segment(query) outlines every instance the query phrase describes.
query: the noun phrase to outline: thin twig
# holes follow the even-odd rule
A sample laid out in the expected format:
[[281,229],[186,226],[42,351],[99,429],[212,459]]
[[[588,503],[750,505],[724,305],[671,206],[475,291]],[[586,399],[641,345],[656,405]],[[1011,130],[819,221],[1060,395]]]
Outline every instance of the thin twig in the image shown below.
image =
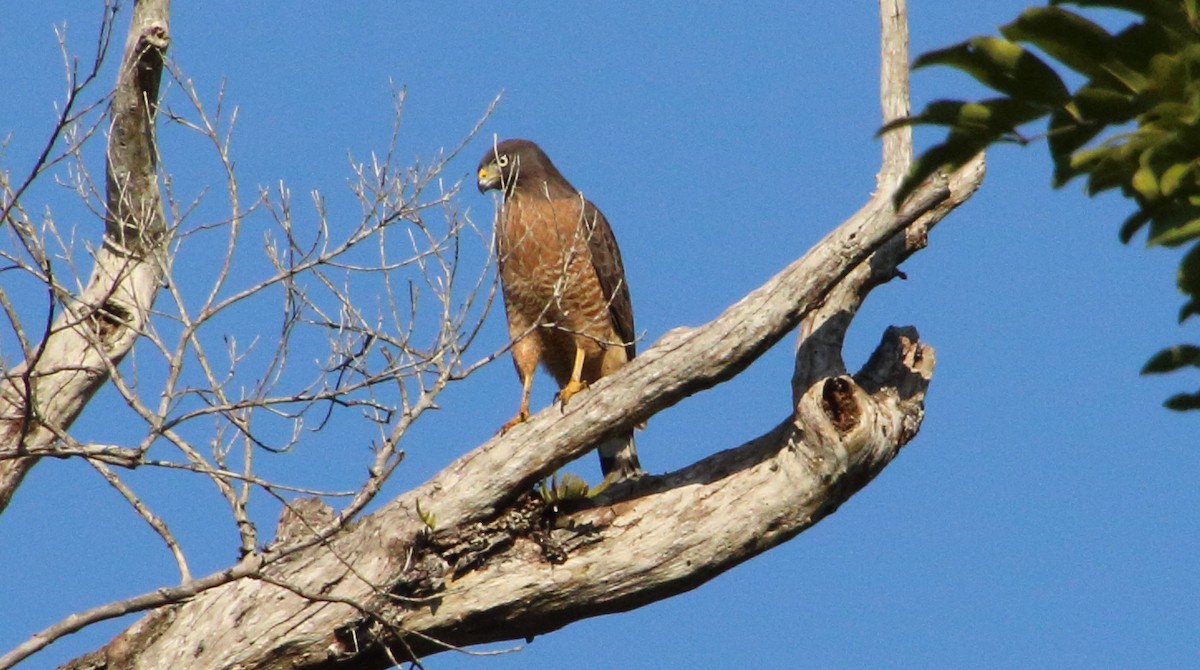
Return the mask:
[[180,582],[185,583],[191,581],[192,577],[185,557],[178,542],[174,537],[163,520],[152,512],[149,508],[105,463],[89,460],[89,464],[112,486],[126,499],[139,515],[160,537],[164,542],[174,558],[180,571]]

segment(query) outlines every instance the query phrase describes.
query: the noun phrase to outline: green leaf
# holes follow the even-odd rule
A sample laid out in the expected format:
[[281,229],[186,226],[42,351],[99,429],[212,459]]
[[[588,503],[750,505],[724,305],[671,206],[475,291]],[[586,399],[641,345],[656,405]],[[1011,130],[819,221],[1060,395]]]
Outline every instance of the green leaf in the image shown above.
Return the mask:
[[1170,128],[1195,124],[1198,116],[1198,111],[1193,105],[1182,102],[1165,101],[1155,105],[1145,112],[1139,120],[1144,124],[1153,124]]
[[964,71],[985,85],[1014,99],[1052,105],[1065,104],[1070,98],[1070,93],[1056,72],[1036,56],[1016,43],[1004,39],[988,36],[979,36],[953,46],[921,55],[914,63],[914,69],[931,65],[946,65]]
[[1053,184],[1055,188],[1059,188],[1083,172],[1073,167],[1073,153],[1095,138],[1105,127],[1099,123],[1080,123],[1064,109],[1054,110],[1051,116],[1047,138],[1051,155],[1055,165]]
[[1182,324],[1193,315],[1200,314],[1200,301],[1194,300],[1188,300],[1181,308],[1178,317],[1178,322]]
[[1135,213],[1128,217],[1123,223],[1119,232],[1119,238],[1122,243],[1128,244],[1136,233],[1150,221],[1151,217],[1148,211],[1144,209],[1138,209]]
[[1094,195],[1109,189],[1120,187],[1132,190],[1130,182],[1133,172],[1138,168],[1137,163],[1128,156],[1127,146],[1105,144],[1100,146],[1079,151],[1072,155],[1069,166],[1074,172],[1089,175],[1085,192],[1089,195]]
[[1133,119],[1144,109],[1144,103],[1139,104],[1138,98],[1130,93],[1094,83],[1089,83],[1077,91],[1070,105],[1077,113],[1081,119],[1093,123],[1113,125],[1124,123]]
[[1101,77],[1107,74],[1100,64],[1112,57],[1112,36],[1099,25],[1075,13],[1054,7],[1034,7],[1025,10],[1015,21],[1000,28],[1001,33],[1010,40],[1031,43],[1068,67],[1092,78]]
[[1113,160],[1117,152],[1114,147],[1106,145],[1103,145],[1089,149],[1081,150],[1072,155],[1071,160],[1071,166],[1076,169],[1086,172],[1094,170],[1101,161],[1108,160]]
[[1180,291],[1194,299],[1200,297],[1200,244],[1194,244],[1181,260],[1177,273],[1177,285]]
[[913,163],[908,174],[902,182],[893,197],[894,203],[898,206],[919,186],[928,178],[941,169],[951,171],[960,167],[978,153],[987,147],[990,142],[986,137],[952,132],[946,141],[930,148],[921,154]]
[[1200,347],[1193,345],[1178,345],[1162,350],[1153,356],[1142,368],[1141,374],[1145,375],[1172,372],[1184,367],[1200,367]]
[[1115,188],[1127,189],[1131,192],[1130,180],[1132,169],[1119,160],[1104,159],[1088,170],[1088,179],[1085,192],[1090,196]]
[[1156,200],[1160,195],[1157,178],[1152,169],[1148,166],[1143,166],[1134,172],[1131,183],[1133,188],[1147,200]]
[[979,102],[987,109],[995,129],[1003,128],[1009,131],[1014,130],[1020,126],[1048,115],[1053,110],[1045,105],[1018,99],[1004,98],[996,98]]
[[1139,15],[1147,18],[1169,23],[1177,22],[1185,17],[1177,0],[1051,0],[1050,4],[1054,6],[1069,4],[1082,7],[1103,7],[1116,9]]
[[913,125],[936,125],[953,127],[960,124],[962,115],[962,109],[971,103],[960,100],[936,100],[929,103],[919,114],[905,118],[896,120],[884,125],[878,132],[877,136],[898,127]]
[[1164,406],[1169,409],[1177,411],[1188,411],[1200,409],[1200,392],[1193,394],[1178,394],[1171,397],[1164,402]]
[[1200,236],[1200,210],[1193,206],[1173,203],[1171,205],[1162,207],[1153,212],[1149,239],[1148,244],[1152,246],[1164,246],[1171,247],[1178,246]]
[[590,488],[584,480],[578,476],[568,472],[563,474],[559,480],[559,475],[556,471],[550,478],[542,480],[536,488],[544,502],[551,504],[587,498],[591,492]]
[[1120,80],[1134,92],[1143,92],[1148,88],[1150,83],[1148,76],[1152,59],[1157,55],[1176,51],[1179,45],[1173,43],[1171,36],[1161,24],[1137,23],[1129,26],[1115,35],[1113,41],[1114,57],[1105,62],[1105,69]]
[[1164,197],[1171,197],[1178,191],[1184,180],[1192,170],[1195,165],[1192,163],[1176,163],[1167,168],[1163,173],[1160,179],[1160,189]]
[[436,530],[436,515],[421,508],[419,500],[417,500],[415,506],[417,514],[419,518],[429,531]]
[[1108,79],[1117,82],[1129,92],[1139,94],[1146,92],[1151,87],[1153,82],[1149,75],[1151,61],[1157,55],[1174,52],[1178,45],[1173,45],[1170,35],[1161,25],[1137,23],[1129,26],[1114,36],[1109,43],[1112,54],[1098,63],[1107,76],[1094,78],[1093,83],[1104,84]]
[[886,124],[879,132],[880,134],[898,126],[911,125],[937,125],[950,127],[954,131],[970,135],[986,135],[989,144],[1000,139],[1004,136],[1016,134],[1019,126],[1046,115],[1050,112],[1045,106],[1008,98],[994,98],[976,102],[953,100],[939,100],[931,102],[918,115]]

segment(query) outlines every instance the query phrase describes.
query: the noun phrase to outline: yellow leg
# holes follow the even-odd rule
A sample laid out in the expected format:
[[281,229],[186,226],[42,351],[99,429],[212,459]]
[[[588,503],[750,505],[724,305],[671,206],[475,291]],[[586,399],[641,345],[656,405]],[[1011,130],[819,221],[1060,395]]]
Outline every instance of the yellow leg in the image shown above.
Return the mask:
[[582,381],[582,372],[585,359],[585,354],[583,348],[576,346],[576,350],[572,374],[570,379],[566,385],[561,388],[558,394],[558,398],[564,408],[570,398],[579,392],[587,388],[588,385]]
[[522,375],[522,393],[519,411],[516,415],[502,426],[499,432],[502,435],[515,426],[526,421],[529,417],[529,406],[533,375],[533,373]]

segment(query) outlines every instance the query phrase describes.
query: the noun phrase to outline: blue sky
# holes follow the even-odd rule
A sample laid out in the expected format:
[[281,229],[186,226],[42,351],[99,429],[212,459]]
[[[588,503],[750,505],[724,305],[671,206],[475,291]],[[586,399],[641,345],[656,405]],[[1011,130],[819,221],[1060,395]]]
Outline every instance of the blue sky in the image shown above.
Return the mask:
[[[1118,244],[1115,231],[1129,210],[1119,198],[1083,199],[1077,186],[1051,191],[1048,160],[1042,148],[994,150],[982,192],[935,229],[930,246],[903,267],[910,279],[877,289],[855,323],[848,345],[851,365],[862,360],[888,324],[914,324],[937,351],[938,364],[919,437],[874,482],[816,528],[684,595],[631,612],[573,624],[512,654],[481,659],[446,653],[429,660],[428,668],[512,668],[566,663],[575,670],[729,665],[763,668],[1192,667],[1200,660],[1200,581],[1193,558],[1200,553],[1198,416],[1170,413],[1160,403],[1195,379],[1138,377],[1140,365],[1158,349],[1196,335],[1175,324],[1174,253]],[[447,180],[469,177],[493,135],[538,140],[569,179],[604,210],[622,245],[640,329],[650,343],[672,327],[702,324],[776,272],[859,207],[873,187],[878,160],[877,17],[873,3],[674,3],[380,3],[213,3],[174,3],[172,57],[210,103],[224,81],[226,104],[240,107],[232,149],[244,187],[288,183],[301,210],[316,187],[337,207],[347,207],[348,154],[361,160],[387,144],[393,86],[408,89],[399,153],[423,159],[460,141],[498,92],[504,95],[482,133],[446,173]],[[97,474],[75,462],[40,463],[0,520],[0,647],[6,649],[73,611],[172,583],[177,577],[171,557]],[[14,65],[0,73],[0,133],[13,133],[0,166],[21,173],[40,147],[64,85],[52,25],[66,21],[72,51],[86,55],[98,17],[97,2],[0,6],[0,60]],[[652,472],[669,471],[765,432],[788,412],[791,338],[734,380],[661,413],[638,438],[642,462]],[[508,361],[500,361],[445,394],[442,410],[413,432],[389,496],[416,484],[493,432],[516,408],[519,388]],[[138,471],[128,480],[171,523],[198,574],[224,567],[236,556],[236,538],[208,486],[178,475]],[[294,453],[260,460],[269,473],[333,489],[356,481],[367,464],[365,441],[317,432]],[[988,31],[1016,15],[1025,3],[997,0],[985,3],[911,3],[913,53]],[[194,194],[224,179],[210,152],[179,126],[163,126],[163,163],[181,192]],[[74,224],[80,239],[97,241],[100,227],[60,188],[46,186],[26,206]],[[76,424],[84,439],[119,441],[124,434],[116,395],[101,393]],[[126,620],[77,634],[26,664],[48,668],[105,642]],[[949,74],[922,72],[913,77],[915,102],[973,92],[969,81]],[[490,225],[493,201],[468,187],[458,201],[474,222]],[[494,311],[481,337],[480,356],[504,343],[503,317]],[[264,500],[255,517],[269,529],[277,509]],[[534,402],[549,403],[551,381],[540,376]],[[594,479],[596,464],[590,455],[573,469]],[[196,216],[221,218],[219,200]],[[167,91],[169,105],[184,104],[176,85]],[[203,255],[177,261],[204,270]],[[0,274],[10,296],[22,289]]]

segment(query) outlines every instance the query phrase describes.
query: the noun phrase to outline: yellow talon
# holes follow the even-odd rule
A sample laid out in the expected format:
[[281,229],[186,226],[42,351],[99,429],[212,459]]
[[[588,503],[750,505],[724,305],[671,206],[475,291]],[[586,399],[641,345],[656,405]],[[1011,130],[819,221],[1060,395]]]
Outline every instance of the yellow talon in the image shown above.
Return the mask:
[[558,399],[564,408],[570,399],[578,393],[588,388],[588,384],[580,380],[572,379],[558,392]]
[[511,419],[504,424],[499,431],[499,435],[504,435],[509,430],[519,424],[524,422],[529,419],[530,413],[526,410],[521,410]]
[[567,384],[562,387],[557,396],[564,410],[569,399],[581,391],[587,388],[588,384],[582,380],[582,372],[585,359],[585,354],[582,348],[576,346],[575,356],[572,374]]

